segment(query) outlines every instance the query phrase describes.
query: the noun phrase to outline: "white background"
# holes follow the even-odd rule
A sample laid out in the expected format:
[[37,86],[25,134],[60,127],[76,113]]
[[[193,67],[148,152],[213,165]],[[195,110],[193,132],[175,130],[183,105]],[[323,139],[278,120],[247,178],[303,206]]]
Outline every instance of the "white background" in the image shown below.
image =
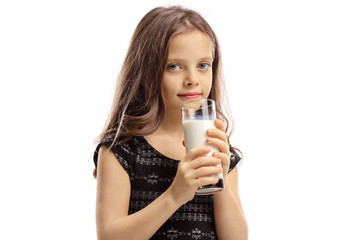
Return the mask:
[[109,110],[116,79],[133,31],[144,14],[156,6],[179,3],[199,11],[213,27],[221,43],[230,102],[236,123],[232,144],[243,150],[244,160],[239,172],[239,188],[250,231],[250,239],[360,239],[359,175],[360,145],[360,86],[360,9],[356,1],[343,0],[261,1],[125,1],[0,1],[0,102],[1,106],[0,143],[0,239],[96,239],[95,220],[95,192],[96,182],[92,177],[92,163],[93,141],[102,129]]

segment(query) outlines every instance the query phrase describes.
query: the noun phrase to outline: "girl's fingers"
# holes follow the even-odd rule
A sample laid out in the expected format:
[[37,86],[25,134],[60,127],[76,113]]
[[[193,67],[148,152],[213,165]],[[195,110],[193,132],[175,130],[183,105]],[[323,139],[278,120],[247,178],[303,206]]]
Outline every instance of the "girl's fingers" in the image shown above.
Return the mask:
[[221,159],[216,157],[201,157],[196,159],[191,162],[191,166],[193,169],[197,169],[204,166],[216,166],[220,164],[221,164]]
[[224,160],[228,160],[229,158],[229,157],[226,153],[218,152],[214,152],[213,155],[213,157],[220,159],[222,163]]
[[206,166],[199,168],[192,171],[190,177],[194,179],[196,179],[204,177],[208,177],[210,176],[219,174],[223,172],[223,168],[222,167],[212,166]]
[[221,161],[222,167],[227,171],[230,165],[230,158],[227,154],[219,152],[214,152],[213,156],[216,158],[219,158]]
[[208,138],[207,141],[208,144],[215,147],[219,149],[219,151],[228,155],[229,156],[230,156],[229,147],[228,143],[223,141],[223,140],[216,138]]
[[197,187],[199,187],[211,184],[216,184],[219,180],[219,179],[215,177],[208,176],[206,177],[202,177],[195,180],[195,183]]
[[197,158],[203,156],[211,151],[211,149],[210,148],[206,146],[201,146],[203,147],[194,148],[189,150],[189,151],[186,155],[184,159],[184,161],[192,161],[192,160]]
[[[210,137],[218,138],[222,140],[227,143],[228,142],[228,138],[226,134],[224,128],[223,130],[224,126],[222,125],[223,127],[221,128],[217,127],[219,128],[208,129],[207,131],[207,135]],[[219,120],[218,120],[218,121],[222,122]]]
[[216,127],[222,131],[222,132],[226,132],[226,128],[222,121],[218,119],[215,119],[214,122],[215,127]]

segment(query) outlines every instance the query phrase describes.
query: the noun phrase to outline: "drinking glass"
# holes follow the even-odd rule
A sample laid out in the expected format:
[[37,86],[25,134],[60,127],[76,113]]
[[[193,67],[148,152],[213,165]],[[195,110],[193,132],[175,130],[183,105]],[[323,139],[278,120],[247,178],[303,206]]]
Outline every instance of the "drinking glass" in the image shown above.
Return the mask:
[[[186,152],[193,148],[201,146],[207,146],[211,148],[211,151],[204,156],[212,156],[213,152],[218,150],[218,149],[206,143],[207,135],[206,131],[211,128],[215,128],[214,123],[215,118],[216,120],[216,112],[215,101],[210,99],[194,99],[183,102],[181,107],[182,113],[182,122],[184,131],[185,139],[185,144]],[[211,176],[219,179],[218,183],[214,184],[206,185],[198,188],[195,195],[206,195],[215,193],[221,191],[224,187],[223,178],[223,173]]]

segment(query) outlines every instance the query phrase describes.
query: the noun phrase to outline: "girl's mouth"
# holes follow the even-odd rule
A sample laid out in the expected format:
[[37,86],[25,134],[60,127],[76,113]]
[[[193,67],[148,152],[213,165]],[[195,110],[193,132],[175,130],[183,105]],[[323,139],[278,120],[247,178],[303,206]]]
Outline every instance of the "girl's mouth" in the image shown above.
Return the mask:
[[201,93],[197,92],[188,92],[186,93],[178,94],[178,95],[180,98],[193,99],[199,98],[201,95]]

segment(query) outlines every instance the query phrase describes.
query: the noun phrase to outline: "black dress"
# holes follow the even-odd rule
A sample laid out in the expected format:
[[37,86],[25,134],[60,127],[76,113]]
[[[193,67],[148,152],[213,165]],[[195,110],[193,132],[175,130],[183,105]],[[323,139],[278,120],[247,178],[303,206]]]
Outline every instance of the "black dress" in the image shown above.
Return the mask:
[[[129,211],[129,215],[142,209],[152,202],[165,191],[166,191],[171,184],[176,174],[177,168],[179,161],[167,157],[163,155],[155,149],[142,137],[135,137],[126,143],[116,144],[110,149],[112,150],[122,166],[129,175],[131,183],[131,193]],[[180,207],[158,230],[151,239],[173,239],[195,239],[208,240],[217,239],[214,220],[213,201],[212,195],[200,196],[196,195],[193,199]],[[231,149],[230,167],[229,172],[234,168],[241,158],[237,152]],[[96,167],[99,148],[103,144],[109,147],[113,139],[109,138],[99,144],[96,149],[94,156],[94,161]]]

